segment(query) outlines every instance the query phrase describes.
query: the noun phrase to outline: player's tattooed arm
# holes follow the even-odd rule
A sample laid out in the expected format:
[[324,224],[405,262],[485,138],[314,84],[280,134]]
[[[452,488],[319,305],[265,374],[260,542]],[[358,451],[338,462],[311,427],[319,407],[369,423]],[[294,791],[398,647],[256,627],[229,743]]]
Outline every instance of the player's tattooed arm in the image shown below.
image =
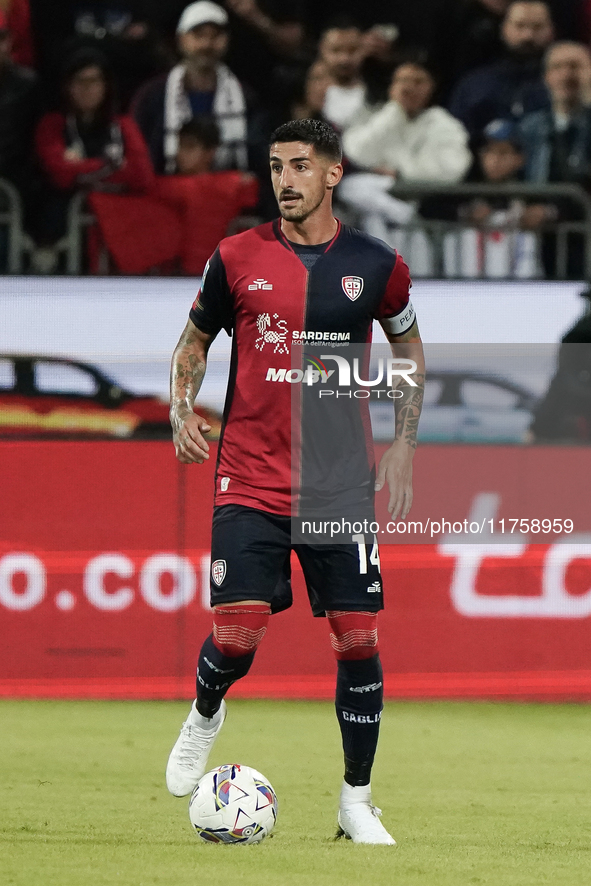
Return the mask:
[[170,392],[170,416],[177,459],[183,463],[201,463],[209,458],[209,447],[203,435],[211,429],[207,421],[194,412],[194,404],[205,375],[207,362],[207,353],[213,337],[201,331],[189,319],[172,357]]
[[[416,320],[408,334],[398,337],[396,342],[391,341],[394,356],[414,361],[418,368],[409,376],[415,384],[411,385],[401,376],[396,389],[401,393],[394,401],[396,418],[395,439],[403,442],[414,450],[417,446],[417,438],[418,426],[423,404],[425,381],[425,370],[423,348],[418,332]],[[412,334],[416,326],[416,336]]]
[[417,435],[424,394],[425,368],[423,349],[416,320],[412,327],[402,335],[387,335],[395,357],[413,361],[418,368],[408,376],[416,384],[412,385],[401,375],[397,388],[400,393],[395,400],[395,440],[381,460],[376,481],[376,491],[380,491],[387,481],[390,493],[388,509],[394,519],[399,516],[404,520],[410,511],[413,499],[412,478],[412,461],[417,445]]

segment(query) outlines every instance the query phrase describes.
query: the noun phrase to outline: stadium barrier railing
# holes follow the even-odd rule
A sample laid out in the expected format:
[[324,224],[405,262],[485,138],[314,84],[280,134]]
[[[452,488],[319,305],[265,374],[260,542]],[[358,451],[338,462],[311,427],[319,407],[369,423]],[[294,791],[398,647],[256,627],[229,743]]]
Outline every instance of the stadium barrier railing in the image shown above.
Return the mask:
[[[398,199],[415,203],[418,212],[410,223],[392,229],[392,244],[402,253],[411,267],[414,277],[477,279],[571,279],[576,276],[591,280],[591,197],[581,186],[560,184],[544,185],[516,184],[498,185],[476,184],[444,185],[418,184],[398,184],[389,192]],[[86,194],[81,192],[74,196],[69,207],[67,234],[60,242],[60,249],[65,255],[66,274],[73,275],[85,274],[85,249],[86,231],[96,221],[86,202]],[[576,218],[548,221],[535,230],[521,228],[517,217],[496,221],[499,203],[504,201],[509,205],[501,213],[508,217],[510,201],[518,201],[524,206],[536,204],[569,206]],[[493,209],[489,223],[477,225],[468,219],[437,218],[443,206],[448,213],[451,204],[457,208],[474,200],[491,201]],[[99,273],[108,273],[109,260],[107,255],[99,264]],[[361,216],[349,210],[346,214],[353,223],[361,224]]]
[[[391,195],[402,201],[415,203],[416,212],[409,224],[390,227],[391,237],[390,244],[402,253],[410,266],[414,277],[489,279],[568,279],[591,276],[591,197],[581,186],[565,184],[536,185],[516,183],[508,184],[474,184],[442,185],[430,183],[395,184],[390,191]],[[560,218],[546,222],[537,229],[522,228],[519,223],[519,214],[511,211],[511,204],[519,202],[523,207],[536,204],[567,207],[572,218]],[[478,224],[460,215],[460,207],[476,200],[491,203],[492,211],[486,223]],[[349,218],[353,224],[363,225],[363,216],[354,210]],[[347,215],[352,208],[346,207]]]
[[[71,199],[68,211],[67,231],[64,238],[60,241],[59,248],[65,255],[65,264],[66,274],[76,276],[83,275],[86,271],[85,253],[87,231],[96,221],[95,217],[89,208],[86,200],[87,192],[79,192]],[[98,263],[98,268],[101,275],[108,273],[108,258],[101,253]]]

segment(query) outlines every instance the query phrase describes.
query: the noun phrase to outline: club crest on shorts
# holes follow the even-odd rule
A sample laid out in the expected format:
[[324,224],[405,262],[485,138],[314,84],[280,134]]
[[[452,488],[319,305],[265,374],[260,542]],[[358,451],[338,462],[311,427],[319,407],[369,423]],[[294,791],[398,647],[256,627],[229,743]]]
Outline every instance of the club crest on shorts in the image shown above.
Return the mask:
[[226,575],[227,567],[226,561],[223,559],[218,559],[212,563],[211,570],[212,579],[218,587],[221,585]]
[[342,278],[342,287],[349,300],[354,301],[359,297],[363,290],[364,284],[363,278],[356,276],[346,276]]

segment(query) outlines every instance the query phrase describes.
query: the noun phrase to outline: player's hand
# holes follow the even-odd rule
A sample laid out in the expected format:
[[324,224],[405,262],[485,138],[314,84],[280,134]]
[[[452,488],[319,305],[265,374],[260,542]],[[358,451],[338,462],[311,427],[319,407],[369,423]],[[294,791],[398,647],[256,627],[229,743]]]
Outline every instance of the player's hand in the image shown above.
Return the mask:
[[212,429],[205,419],[193,412],[175,413],[171,415],[171,422],[173,429],[173,440],[177,459],[184,464],[190,464],[195,463],[200,464],[209,459],[209,446],[203,435]]
[[380,462],[374,490],[378,493],[387,482],[390,494],[387,510],[395,520],[399,515],[404,521],[410,511],[413,499],[412,478],[412,463],[414,451],[408,444],[400,441],[395,441],[392,445],[384,454]]

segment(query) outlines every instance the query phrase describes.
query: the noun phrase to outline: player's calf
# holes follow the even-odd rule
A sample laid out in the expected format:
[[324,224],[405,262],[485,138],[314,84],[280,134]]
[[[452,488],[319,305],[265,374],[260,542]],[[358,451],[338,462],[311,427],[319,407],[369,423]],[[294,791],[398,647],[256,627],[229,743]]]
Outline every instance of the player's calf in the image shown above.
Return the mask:
[[197,674],[197,696],[169,757],[166,773],[167,788],[176,796],[184,796],[192,791],[206,770],[209,755],[226,716],[224,697],[231,685],[247,673],[254,659],[255,652],[265,633],[271,608],[265,603],[249,603],[214,608],[213,633],[205,640],[200,653]]
[[341,793],[338,820],[341,834],[357,843],[396,845],[394,841],[378,819],[379,811],[372,805],[370,777],[378,741],[383,702],[383,676],[378,650],[377,613],[331,611],[327,613],[331,629],[331,641],[337,660],[337,684],[335,705],[342,736],[345,762],[345,776]]
[[331,641],[338,663],[336,698],[336,710],[342,735],[345,760],[345,781],[352,786],[368,784],[377,746],[383,701],[383,682],[381,665],[378,652],[377,613],[328,611],[327,615],[331,629]]
[[215,607],[213,611],[213,631],[203,645],[199,658],[197,674],[197,709],[204,717],[212,717],[220,707],[222,699],[232,684],[246,675],[254,659],[254,655],[266,632],[271,609],[268,604],[251,602]]

